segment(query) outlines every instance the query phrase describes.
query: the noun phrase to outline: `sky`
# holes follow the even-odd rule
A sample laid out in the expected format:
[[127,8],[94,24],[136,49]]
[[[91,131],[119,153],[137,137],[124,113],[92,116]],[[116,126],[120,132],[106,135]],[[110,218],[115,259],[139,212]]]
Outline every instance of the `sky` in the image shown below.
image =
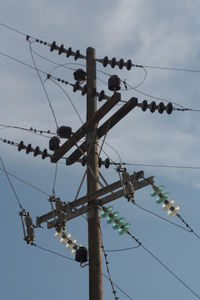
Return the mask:
[[[200,103],[199,78],[200,72],[187,72],[154,67],[200,70],[199,1],[176,0],[172,1],[139,0],[135,1],[127,0],[93,1],[89,0],[57,1],[19,1],[2,0],[0,6],[0,104],[0,137],[18,143],[23,140],[25,145],[31,143],[33,147],[48,148],[49,138],[12,128],[3,128],[2,124],[27,128],[56,131],[54,118],[36,71],[7,57],[3,53],[33,66],[29,45],[24,35],[2,26],[3,23],[21,32],[51,43],[55,40],[58,45],[64,44],[66,48],[78,49],[84,54],[88,46],[95,47],[97,58],[110,57],[131,59],[134,64],[142,65],[146,68],[134,68],[130,70],[107,67],[97,64],[97,91],[105,90],[106,94],[112,95],[106,84],[111,73],[117,75],[133,88],[126,91],[122,85],[121,98],[126,101],[133,97],[137,97],[139,101],[173,101],[175,108],[186,107],[191,111],[173,111],[172,115],[153,113],[136,108],[130,113],[107,134],[106,141],[115,151],[105,144],[101,155],[103,159],[110,157],[116,162],[122,161],[131,164],[126,166],[130,174],[143,170],[146,177],[155,176],[156,185],[164,185],[165,190],[180,208],[180,215],[191,227],[197,235],[187,231],[134,206],[123,197],[112,203],[114,211],[118,211],[131,225],[130,232],[156,257],[152,256],[141,247],[127,251],[115,252],[107,252],[110,271],[112,279],[121,289],[116,288],[118,299],[132,299],[137,300],[156,299],[200,299],[199,275],[200,225],[199,216],[200,204],[199,199],[200,187],[199,136],[200,130],[199,117]],[[26,244],[23,237],[18,204],[8,181],[0,165],[0,184],[1,188],[0,221],[1,248],[0,253],[0,298],[8,300],[15,298],[34,300],[39,299],[88,299],[88,267],[82,268],[75,262]],[[11,176],[9,177],[22,206],[30,213],[33,219],[51,210],[47,196],[52,194],[55,172],[55,165],[31,154],[26,155],[24,151],[18,152],[16,147],[0,142],[0,155],[7,171],[38,188],[40,192]],[[74,132],[81,126],[81,122],[69,100],[70,97],[84,122],[86,113],[86,99],[78,93],[73,93],[71,86],[62,86],[68,96],[42,73],[42,77],[59,125],[71,126]],[[50,51],[46,46],[33,43],[32,48],[35,61],[39,69],[70,82],[74,83],[73,72],[80,67],[84,69],[85,60],[74,60]],[[71,166],[58,164],[55,192],[56,196],[67,202],[74,199],[86,168],[77,163]],[[55,230],[46,228],[45,223],[43,227],[35,230],[35,244],[74,259],[71,252],[66,250],[54,237]],[[135,241],[128,236],[120,236],[102,219],[103,244],[106,250],[114,250],[136,246]],[[170,218],[161,208],[151,196],[152,188],[150,186],[135,192],[135,200],[138,205],[166,219],[184,227],[178,218]],[[66,228],[78,242],[87,248],[87,221],[79,217],[68,222]],[[109,184],[120,179],[112,164],[109,169],[101,168],[101,172]],[[103,299],[114,299],[109,281],[103,278]],[[80,191],[80,197],[86,195],[86,182]],[[155,257],[167,266],[168,271],[156,261]],[[41,57],[49,59],[63,66],[59,67]],[[103,271],[106,275],[105,262],[103,258]],[[189,167],[191,168],[173,168],[169,166]],[[144,83],[145,69],[147,73]],[[118,105],[112,112],[120,108]]]

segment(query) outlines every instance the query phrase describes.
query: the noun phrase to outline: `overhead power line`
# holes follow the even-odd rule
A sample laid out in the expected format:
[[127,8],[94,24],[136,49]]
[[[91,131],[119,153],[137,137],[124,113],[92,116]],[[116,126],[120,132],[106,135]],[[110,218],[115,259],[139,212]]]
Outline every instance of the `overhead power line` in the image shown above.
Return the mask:
[[147,253],[151,256],[166,270],[175,278],[187,289],[195,296],[199,299],[200,299],[200,296],[187,284],[177,275],[164,263],[155,255],[145,246],[144,247],[143,243],[140,243],[138,239],[134,238],[136,237],[134,236],[129,232],[127,232],[129,236],[135,240]]
[[11,179],[10,181],[9,175],[7,171],[3,162],[2,158],[0,156],[0,160],[3,167],[4,172],[8,180],[10,186],[12,190],[16,200],[21,210],[23,210],[23,208],[20,201],[18,196],[13,185],[12,184]]

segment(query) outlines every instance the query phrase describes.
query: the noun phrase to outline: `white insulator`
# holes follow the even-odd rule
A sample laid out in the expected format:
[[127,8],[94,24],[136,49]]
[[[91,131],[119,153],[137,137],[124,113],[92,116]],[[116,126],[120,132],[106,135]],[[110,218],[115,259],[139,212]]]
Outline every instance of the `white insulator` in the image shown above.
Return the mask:
[[171,207],[174,205],[174,200],[170,200],[168,204],[165,204],[165,202],[162,206],[162,209],[166,211]]
[[72,254],[75,255],[76,251],[75,249],[72,249]]
[[54,238],[59,238],[61,235],[61,233],[57,231],[56,231],[54,235],[56,237]]
[[60,242],[62,244],[66,244],[67,243],[67,239],[63,237],[61,237]]
[[168,215],[172,217],[175,216],[176,216],[177,212],[178,212],[177,209],[177,208],[172,209],[174,210],[169,210],[168,213]]
[[67,236],[68,239],[72,238],[71,237],[71,233],[68,233]]

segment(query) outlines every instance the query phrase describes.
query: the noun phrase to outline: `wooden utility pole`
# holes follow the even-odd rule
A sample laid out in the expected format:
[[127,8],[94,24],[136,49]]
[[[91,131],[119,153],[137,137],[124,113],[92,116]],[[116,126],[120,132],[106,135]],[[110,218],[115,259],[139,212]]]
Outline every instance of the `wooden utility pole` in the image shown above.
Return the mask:
[[[95,197],[92,201],[88,202],[88,235],[89,257],[89,300],[103,300],[102,274],[102,264],[101,241],[101,228],[100,213],[100,209],[97,204],[97,200]],[[87,146],[87,194],[95,193],[98,189],[98,183],[97,179],[99,174],[98,162],[97,129],[97,123],[95,126],[91,126],[86,136]],[[96,87],[96,56],[95,49],[91,48],[88,48],[86,54],[87,59],[86,63],[87,81],[87,121],[91,120],[97,110]]]

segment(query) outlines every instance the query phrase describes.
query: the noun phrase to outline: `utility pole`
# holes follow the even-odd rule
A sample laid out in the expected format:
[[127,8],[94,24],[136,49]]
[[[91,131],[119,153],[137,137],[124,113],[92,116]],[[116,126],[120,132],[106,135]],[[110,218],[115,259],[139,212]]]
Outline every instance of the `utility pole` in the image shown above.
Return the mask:
[[[89,300],[103,300],[102,274],[102,264],[101,241],[101,230],[100,209],[97,204],[96,197],[92,201],[88,202],[88,235],[89,257]],[[87,146],[87,194],[95,193],[98,189],[98,181],[97,179],[99,174],[98,159],[98,144],[97,133],[97,124],[90,127],[86,136]],[[96,87],[96,53],[95,49],[91,48],[87,48],[86,57],[87,88],[87,121],[90,121],[93,117],[97,110]]]
[[[120,88],[120,78],[116,75],[110,76],[108,83],[109,90],[113,92],[113,96],[108,96],[102,91],[99,93],[96,89],[96,62],[102,63],[105,68],[109,64],[113,69],[117,64],[121,70],[125,66],[129,71],[134,65],[129,59],[126,63],[122,58],[117,62],[115,57],[109,60],[107,56],[102,59],[96,59],[96,50],[90,47],[86,50],[86,56],[82,55],[79,50],[73,52],[71,48],[65,49],[63,45],[57,46],[54,41],[50,46],[51,51],[58,51],[58,54],[64,53],[67,57],[74,56],[75,60],[79,58],[86,59],[86,72],[80,68],[76,77],[74,72],[75,84],[71,84],[74,92],[81,91],[83,97],[86,93],[87,99],[87,111],[86,122],[73,134],[71,128],[62,125],[57,132],[59,136],[52,137],[49,142],[49,147],[53,154],[49,154],[46,149],[42,153],[38,146],[34,150],[30,145],[25,146],[22,140],[18,146],[18,151],[26,150],[26,153],[33,152],[34,156],[41,155],[42,159],[50,157],[52,163],[57,163],[66,154],[70,155],[66,159],[66,165],[69,166],[78,162],[85,166],[86,161],[87,183],[87,194],[80,198],[72,201],[62,202],[60,198],[50,197],[51,205],[51,211],[43,215],[36,218],[36,227],[41,227],[41,224],[47,223],[47,229],[55,228],[57,236],[61,237],[61,242],[66,244],[78,254],[74,259],[81,264],[87,262],[88,257],[86,248],[77,245],[63,231],[66,223],[72,219],[87,213],[88,221],[88,239],[89,261],[89,300],[103,300],[102,273],[102,251],[100,210],[112,220],[113,214],[108,211],[104,205],[109,203],[124,196],[129,201],[134,201],[134,192],[146,186],[151,185],[156,193],[164,200],[162,193],[154,184],[154,180],[153,176],[145,179],[143,171],[135,172],[131,175],[120,165],[118,171],[120,176],[120,180],[100,188],[98,187],[99,168],[103,164],[106,168],[110,167],[106,164],[107,159],[103,162],[98,153],[98,140],[105,135],[131,111],[138,106],[144,111],[148,109],[153,113],[156,109],[160,114],[165,111],[170,115],[174,108],[170,102],[166,107],[162,102],[158,105],[153,101],[150,105],[145,99],[142,103],[138,103],[138,99],[133,97],[127,101],[121,100]],[[98,128],[99,121],[105,117],[119,101],[125,103]],[[32,233],[32,224],[30,220],[26,218],[27,231],[30,236],[26,237],[26,231],[24,234],[26,242],[33,241],[34,237]],[[127,232],[126,224],[121,221],[113,219],[115,228],[121,230],[121,234]],[[106,100],[97,110],[97,95],[99,101]],[[59,137],[67,139],[60,147],[60,141]],[[87,81],[85,86],[81,86],[85,80]],[[86,138],[85,142],[81,142],[82,138]],[[69,153],[74,146],[76,149]],[[27,217],[27,215],[22,214],[21,217]]]

